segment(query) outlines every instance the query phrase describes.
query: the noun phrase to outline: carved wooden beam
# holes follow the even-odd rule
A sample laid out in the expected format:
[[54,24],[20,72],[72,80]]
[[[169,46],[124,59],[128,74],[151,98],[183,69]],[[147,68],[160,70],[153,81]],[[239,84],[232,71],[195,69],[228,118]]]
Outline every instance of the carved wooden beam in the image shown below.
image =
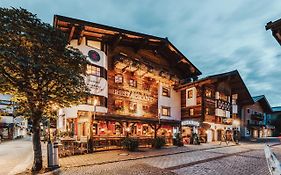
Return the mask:
[[112,51],[116,50],[115,49],[124,37],[122,34],[123,33],[118,33],[120,34],[116,36],[113,42],[112,47]]
[[78,44],[79,46],[82,42],[84,35],[84,27],[82,27],[79,32],[78,37]]
[[72,26],[71,29],[68,39],[69,44],[72,39],[75,31],[75,26]]

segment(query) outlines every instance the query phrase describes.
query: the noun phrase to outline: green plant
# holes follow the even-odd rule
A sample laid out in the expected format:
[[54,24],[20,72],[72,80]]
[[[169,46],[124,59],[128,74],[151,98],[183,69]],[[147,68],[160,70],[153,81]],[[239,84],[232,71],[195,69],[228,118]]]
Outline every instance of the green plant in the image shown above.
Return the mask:
[[152,142],[152,147],[158,149],[160,149],[166,144],[165,137],[157,137],[153,139]]
[[121,142],[123,143],[121,143],[123,147],[127,149],[129,151],[135,151],[137,150],[139,145],[139,141],[136,139],[128,137],[127,137]]
[[182,137],[180,133],[176,133],[175,136],[174,140],[173,138],[174,143],[173,144],[177,146],[183,146],[183,144]]

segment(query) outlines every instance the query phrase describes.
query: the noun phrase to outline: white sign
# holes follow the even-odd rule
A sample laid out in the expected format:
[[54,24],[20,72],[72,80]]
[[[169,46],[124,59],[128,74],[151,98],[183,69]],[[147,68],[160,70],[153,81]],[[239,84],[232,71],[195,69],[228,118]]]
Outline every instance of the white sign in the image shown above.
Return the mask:
[[183,121],[181,122],[182,126],[188,125],[193,126],[199,126],[200,125],[198,121],[188,120]]

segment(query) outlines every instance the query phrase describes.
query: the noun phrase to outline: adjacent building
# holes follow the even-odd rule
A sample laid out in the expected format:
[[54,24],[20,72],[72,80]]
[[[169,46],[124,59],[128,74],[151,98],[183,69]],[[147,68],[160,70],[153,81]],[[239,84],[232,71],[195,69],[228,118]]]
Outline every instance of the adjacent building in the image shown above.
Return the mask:
[[15,112],[16,107],[15,103],[11,101],[11,97],[10,95],[6,95],[0,94],[0,139],[2,139],[7,140],[16,138],[21,136],[25,136],[27,131],[27,120],[22,116],[15,116],[14,110]]
[[240,129],[240,125],[239,123],[241,116],[241,110],[244,105],[252,104],[253,101],[249,92],[237,70],[229,72],[210,76],[205,78],[178,86],[176,89],[181,91],[181,103],[182,125],[182,134],[185,142],[187,145],[190,141],[192,134],[195,133],[200,136],[201,141],[205,142],[220,141],[223,135],[227,130]]
[[281,45],[281,19],[277,20],[273,22],[271,21],[267,23],[265,27],[267,31],[268,30],[271,30],[272,32],[272,34],[279,44]]
[[273,134],[273,136],[281,136],[281,106],[274,106],[276,107],[272,107],[272,112],[269,116],[267,120],[267,122],[271,125],[275,127]]
[[268,117],[272,112],[271,106],[264,95],[262,95],[258,96],[252,97],[255,104],[243,106],[242,114],[241,127],[241,133],[243,137],[248,138],[259,138],[272,136],[272,132],[274,128],[273,126],[268,123]]
[[92,95],[87,98],[83,104],[60,110],[59,115],[58,126],[61,130],[65,130],[78,138],[82,136],[89,136],[91,132],[91,123],[93,120],[93,133],[94,137],[122,137],[128,135],[138,137],[152,137],[156,135],[162,135],[168,137],[172,137],[174,133],[178,131],[181,124],[181,91],[175,88],[182,81],[189,82],[196,79],[201,73],[168,39],[126,30],[62,16],[55,15],[54,20],[54,27],[66,33],[69,38],[69,45],[79,49],[87,57],[88,61],[86,82],[91,90]]

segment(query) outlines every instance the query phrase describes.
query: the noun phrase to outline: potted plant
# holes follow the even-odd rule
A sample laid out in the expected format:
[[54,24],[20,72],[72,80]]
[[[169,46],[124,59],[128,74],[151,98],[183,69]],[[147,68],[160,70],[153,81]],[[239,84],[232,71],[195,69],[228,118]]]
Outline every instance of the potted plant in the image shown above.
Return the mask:
[[165,137],[157,137],[153,139],[152,142],[152,147],[156,149],[160,149],[166,144]]
[[121,143],[123,147],[129,151],[135,151],[137,150],[139,145],[139,141],[138,140],[134,138],[126,137]]

